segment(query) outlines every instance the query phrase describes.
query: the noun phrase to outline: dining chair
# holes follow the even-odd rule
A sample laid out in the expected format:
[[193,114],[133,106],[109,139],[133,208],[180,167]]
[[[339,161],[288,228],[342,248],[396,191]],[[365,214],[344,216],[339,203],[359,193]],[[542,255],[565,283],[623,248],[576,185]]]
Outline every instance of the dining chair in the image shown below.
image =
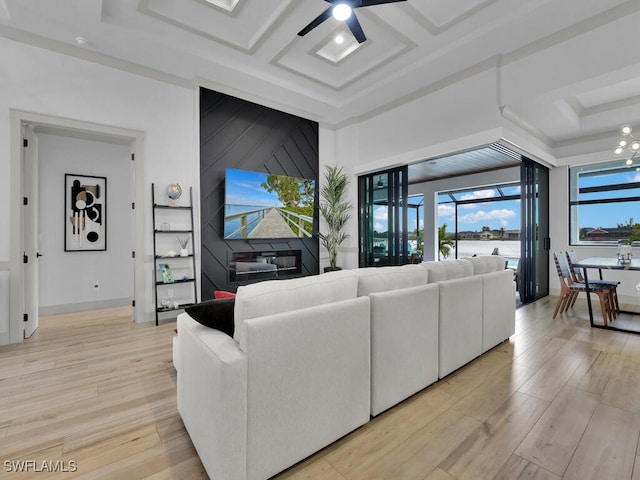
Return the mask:
[[[612,312],[615,318],[620,310],[617,292],[617,286],[621,283],[615,280],[595,279],[589,279],[589,286],[600,285],[610,289],[611,293],[611,297],[610,299],[612,308]],[[575,251],[571,250],[566,252],[566,256],[572,277],[575,282],[580,282],[584,283],[584,278],[582,273],[582,269],[578,266],[576,266],[578,259]]]
[[[575,282],[572,278],[568,263],[564,252],[553,253],[554,260],[560,283],[560,296],[554,310],[553,317],[555,319],[558,313],[563,313],[574,306],[577,296],[581,293],[587,293],[587,289],[585,284],[581,282]],[[599,296],[604,325],[607,326],[610,319],[613,320],[610,302],[610,290],[604,286],[590,285],[589,291]]]

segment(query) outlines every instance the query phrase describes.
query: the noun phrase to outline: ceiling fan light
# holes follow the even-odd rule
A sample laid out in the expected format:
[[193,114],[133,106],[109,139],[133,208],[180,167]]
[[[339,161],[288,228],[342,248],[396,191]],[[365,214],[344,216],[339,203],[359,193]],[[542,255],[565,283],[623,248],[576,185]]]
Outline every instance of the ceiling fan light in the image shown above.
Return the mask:
[[618,146],[623,148],[627,146],[628,145],[628,141],[624,138],[622,138],[618,140]]
[[627,135],[631,134],[632,130],[632,126],[629,124],[623,124],[620,128],[620,133],[623,135]]
[[348,5],[344,3],[339,3],[334,6],[332,12],[333,17],[337,20],[341,21],[345,21],[351,16],[352,12],[352,8]]
[[616,146],[613,151],[613,154],[616,156],[620,156],[623,152],[624,149],[622,147],[618,146]]
[[632,142],[629,148],[634,151],[636,151],[640,150],[640,142],[636,141]]

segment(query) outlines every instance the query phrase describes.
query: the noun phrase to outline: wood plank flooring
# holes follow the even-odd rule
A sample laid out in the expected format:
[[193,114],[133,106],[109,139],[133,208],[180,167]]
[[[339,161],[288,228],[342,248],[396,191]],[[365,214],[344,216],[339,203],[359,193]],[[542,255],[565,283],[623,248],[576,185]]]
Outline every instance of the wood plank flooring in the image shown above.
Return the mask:
[[[549,297],[517,310],[516,335],[458,371],[379,416],[361,428],[274,478],[281,480],[360,480],[383,479],[420,480],[491,479],[587,479],[640,480],[640,336],[589,328],[585,301],[579,301],[571,312],[550,319],[557,297]],[[208,478],[175,408],[176,375],[170,354],[175,321],[158,325],[132,323],[128,307],[41,318],[39,330],[23,344],[0,347],[0,479],[187,479]]]

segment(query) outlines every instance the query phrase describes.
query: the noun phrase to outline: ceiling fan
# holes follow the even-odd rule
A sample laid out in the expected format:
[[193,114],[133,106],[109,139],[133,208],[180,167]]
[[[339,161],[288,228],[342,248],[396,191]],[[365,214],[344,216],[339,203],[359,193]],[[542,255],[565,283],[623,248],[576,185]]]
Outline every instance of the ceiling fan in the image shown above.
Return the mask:
[[366,41],[366,37],[360,24],[353,12],[355,8],[365,7],[383,4],[394,3],[407,0],[324,0],[333,5],[322,13],[311,22],[298,33],[299,36],[304,36],[332,16],[338,20],[345,22],[358,42],[362,43]]

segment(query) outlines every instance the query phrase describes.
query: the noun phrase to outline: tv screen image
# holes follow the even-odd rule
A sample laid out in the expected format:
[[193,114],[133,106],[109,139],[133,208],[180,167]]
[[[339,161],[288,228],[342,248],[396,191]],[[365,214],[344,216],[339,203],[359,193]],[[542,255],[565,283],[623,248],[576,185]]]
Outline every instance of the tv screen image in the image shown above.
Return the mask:
[[303,238],[312,236],[315,201],[315,180],[235,169],[227,169],[225,179],[225,200],[224,239],[262,239],[285,238]]

